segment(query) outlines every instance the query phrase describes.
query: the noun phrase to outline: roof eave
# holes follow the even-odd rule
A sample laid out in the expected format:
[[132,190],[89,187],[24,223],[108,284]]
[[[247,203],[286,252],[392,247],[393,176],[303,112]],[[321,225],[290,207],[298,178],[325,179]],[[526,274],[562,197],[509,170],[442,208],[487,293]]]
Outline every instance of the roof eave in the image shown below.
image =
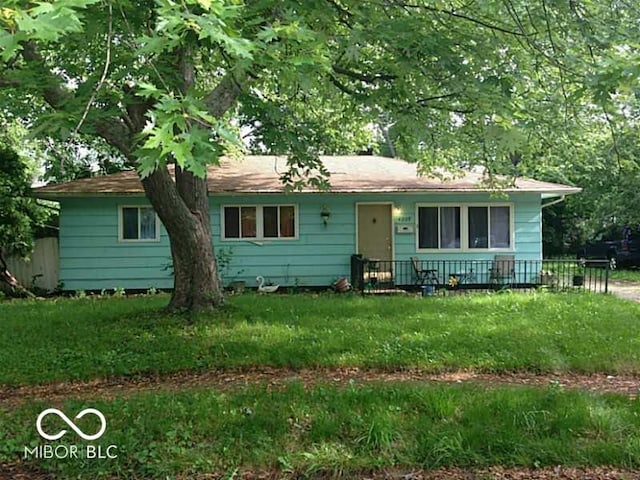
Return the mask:
[[[313,190],[305,190],[298,192],[287,192],[283,190],[267,189],[247,191],[243,190],[236,190],[209,192],[210,196],[258,194],[320,194],[324,193],[343,194],[361,194],[381,193],[390,194],[394,193],[401,194],[443,194],[462,193],[466,194],[477,193],[539,193],[543,199],[557,197],[581,192],[582,188],[566,188],[550,190],[536,189],[511,189],[495,190],[471,188],[433,189],[387,189],[372,188],[368,189],[336,189],[323,191]],[[129,192],[52,192],[33,190],[32,195],[37,198],[52,200],[68,198],[113,197],[144,197],[145,193],[141,191]]]
[[36,198],[48,200],[59,200],[63,198],[78,198],[101,197],[119,197],[123,196],[130,197],[134,196],[139,197],[145,197],[145,192],[67,192],[69,191],[61,192],[53,191],[55,192],[40,191],[34,190],[31,195]]
[[536,193],[548,198],[578,193],[583,189],[577,188],[555,189],[554,190],[544,189],[496,189],[496,190],[472,188],[430,189],[409,188],[403,189],[394,188],[382,189],[376,188],[362,189],[364,188],[357,189],[339,188],[324,191],[318,190],[307,190],[288,192],[283,190],[267,189],[260,189],[248,191],[244,190],[232,190],[209,192],[210,196],[238,195],[251,194],[321,194],[325,193],[342,194],[356,194],[360,193],[365,194],[377,193],[392,194],[440,194],[463,193],[467,194],[478,193]]
[[542,199],[554,198],[579,193],[582,191],[582,188],[574,187],[572,188],[568,188],[553,190],[549,190],[542,192],[540,192]]

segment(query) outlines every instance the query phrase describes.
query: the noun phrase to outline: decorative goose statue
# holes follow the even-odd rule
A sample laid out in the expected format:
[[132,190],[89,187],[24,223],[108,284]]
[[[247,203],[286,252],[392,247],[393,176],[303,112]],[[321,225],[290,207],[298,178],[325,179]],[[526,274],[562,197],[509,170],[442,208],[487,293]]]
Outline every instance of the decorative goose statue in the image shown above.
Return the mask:
[[258,276],[257,275],[256,280],[258,283],[258,292],[263,293],[273,293],[277,291],[279,287],[279,285],[269,285],[265,286],[264,283],[264,277],[262,276]]

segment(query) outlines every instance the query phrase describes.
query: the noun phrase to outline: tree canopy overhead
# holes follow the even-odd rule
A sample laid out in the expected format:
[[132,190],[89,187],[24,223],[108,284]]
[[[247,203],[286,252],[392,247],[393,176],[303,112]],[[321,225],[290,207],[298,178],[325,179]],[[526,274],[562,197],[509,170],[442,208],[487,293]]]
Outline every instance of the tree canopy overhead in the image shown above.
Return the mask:
[[[66,138],[78,135],[100,137],[124,156],[140,172],[147,195],[168,231],[172,246],[176,283],[171,306],[193,308],[217,304],[221,298],[212,252],[206,188],[206,166],[228,150],[243,148],[242,135],[252,150],[289,155],[290,169],[284,181],[324,183],[319,153],[355,152],[372,146],[371,124],[388,133],[396,155],[431,166],[481,164],[496,172],[516,172],[567,161],[567,147],[577,148],[583,129],[609,130],[615,139],[616,121],[635,126],[637,115],[639,13],[633,2],[489,0],[483,1],[398,0],[156,0],[53,0],[45,2],[6,0],[0,10],[1,90],[4,107],[31,124],[34,132]],[[173,162],[177,166],[174,178],[165,167]]]

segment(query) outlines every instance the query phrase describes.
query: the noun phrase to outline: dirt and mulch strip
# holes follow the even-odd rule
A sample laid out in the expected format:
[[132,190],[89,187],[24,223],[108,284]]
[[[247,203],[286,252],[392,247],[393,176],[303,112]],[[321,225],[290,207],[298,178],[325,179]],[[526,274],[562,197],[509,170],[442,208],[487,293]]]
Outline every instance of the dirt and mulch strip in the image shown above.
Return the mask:
[[[285,477],[280,474],[271,473],[257,474],[252,472],[236,477],[240,480],[273,480],[287,478],[308,478],[314,480],[326,480],[338,478],[343,478],[367,480],[547,480],[552,479],[575,480],[631,480],[640,478],[640,471],[626,471],[608,467],[580,468],[569,468],[557,466],[555,467],[537,469],[493,467],[482,469],[464,469],[456,467],[443,468],[428,471],[414,470],[389,470],[369,472],[350,472],[336,477],[334,472],[309,476],[304,475]],[[222,477],[200,477],[200,479],[217,479]]]
[[[549,480],[553,479],[572,480],[633,480],[640,479],[640,470],[624,470],[614,467],[602,467],[576,468],[560,466],[537,468],[539,469],[494,466],[480,469],[465,469],[457,467],[447,467],[431,470],[404,469],[400,468],[365,471],[355,471],[339,472],[333,471],[312,473],[298,472],[286,473],[279,471],[240,471],[233,478],[240,480],[292,480],[296,479],[323,480],[350,479],[373,480]],[[53,480],[57,477],[53,474],[41,471],[20,462],[0,465],[0,480]],[[198,475],[178,476],[176,480],[220,480],[228,478],[228,474],[211,473]]]
[[461,371],[449,373],[432,374],[416,369],[383,370],[358,368],[304,369],[271,368],[218,370],[203,372],[181,372],[165,375],[154,375],[134,377],[99,378],[84,382],[67,382],[39,385],[30,385],[14,387],[0,386],[0,407],[12,407],[31,401],[61,402],[67,399],[110,399],[135,395],[139,393],[159,391],[166,392],[188,389],[206,389],[227,390],[243,388],[254,385],[265,385],[269,388],[278,388],[293,382],[299,382],[307,386],[326,384],[338,386],[392,382],[435,383],[460,384],[469,383],[488,387],[501,386],[527,386],[544,387],[553,386],[570,389],[577,389],[599,393],[617,393],[636,398],[640,391],[640,375],[627,375],[617,376],[601,374],[584,375],[572,373],[556,374],[509,373],[497,374]]
[[[241,472],[235,478],[239,480],[265,480],[288,479],[330,480],[341,479],[380,480],[548,480],[552,479],[573,480],[633,480],[640,479],[640,471],[621,470],[614,467],[571,468],[562,466],[548,467],[536,469],[524,468],[511,468],[495,466],[481,469],[465,469],[457,467],[446,467],[433,470],[402,469],[402,468],[354,472],[338,472],[332,471],[324,473],[308,474],[300,473],[284,474],[280,472]],[[213,474],[194,477],[176,477],[181,480],[191,479],[206,480],[222,480],[222,476]]]

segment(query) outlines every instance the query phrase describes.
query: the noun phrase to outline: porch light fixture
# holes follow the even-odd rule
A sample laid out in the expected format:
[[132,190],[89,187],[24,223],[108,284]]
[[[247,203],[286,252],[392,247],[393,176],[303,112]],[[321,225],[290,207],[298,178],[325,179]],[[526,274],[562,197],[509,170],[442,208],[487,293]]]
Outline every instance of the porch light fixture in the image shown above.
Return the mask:
[[327,224],[331,214],[328,206],[327,205],[323,205],[321,212],[321,217],[323,222],[326,227]]

